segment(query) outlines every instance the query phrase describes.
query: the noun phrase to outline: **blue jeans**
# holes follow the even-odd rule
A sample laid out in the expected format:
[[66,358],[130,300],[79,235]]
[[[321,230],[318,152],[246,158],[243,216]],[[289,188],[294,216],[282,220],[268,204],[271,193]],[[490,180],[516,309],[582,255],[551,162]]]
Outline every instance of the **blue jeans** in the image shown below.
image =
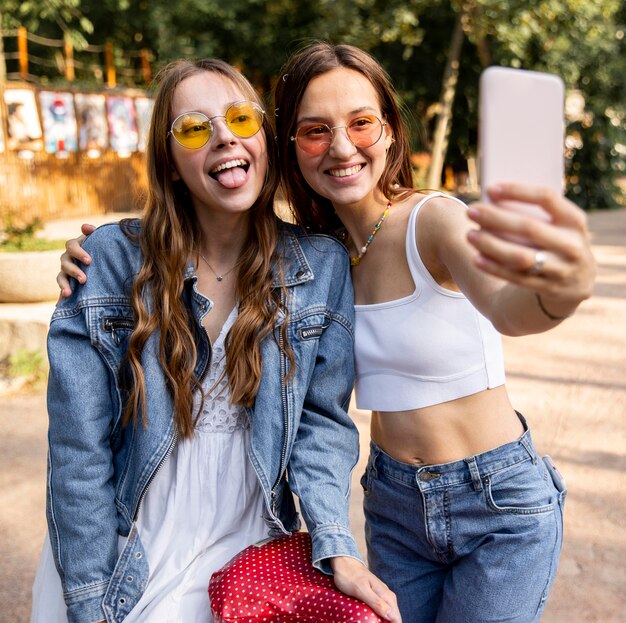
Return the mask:
[[531,623],[539,620],[554,580],[562,541],[563,508],[566,486],[548,457],[538,458],[527,429],[521,438],[481,454],[447,464],[418,467],[395,460],[373,443],[366,471],[361,480],[364,491],[365,527],[370,569],[396,592],[404,623],[484,623],[488,622]]

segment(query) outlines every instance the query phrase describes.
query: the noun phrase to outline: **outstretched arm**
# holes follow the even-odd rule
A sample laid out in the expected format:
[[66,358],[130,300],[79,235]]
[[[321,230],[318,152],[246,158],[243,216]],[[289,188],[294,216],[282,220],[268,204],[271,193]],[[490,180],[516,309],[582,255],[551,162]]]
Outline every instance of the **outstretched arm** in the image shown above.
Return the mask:
[[[585,213],[569,200],[545,188],[515,184],[503,184],[489,190],[489,197],[495,203],[513,200],[540,205],[550,216],[551,222],[546,222],[489,204],[475,203],[469,209],[469,217],[480,225],[480,229],[469,232],[468,239],[479,253],[474,259],[474,265],[487,274],[506,281],[509,285],[501,290],[499,299],[502,310],[511,326],[509,332],[533,333],[549,329],[574,312],[581,302],[591,296],[596,272],[595,261],[592,254]],[[527,241],[523,244],[509,240],[511,236]],[[522,313],[527,313],[529,318],[523,319]]]
[[[417,232],[419,249],[431,273],[444,276],[442,286],[458,287],[479,311],[492,322],[498,331],[507,335],[524,335],[546,331],[574,312],[578,305],[591,295],[595,276],[595,263],[591,250],[585,214],[570,201],[546,188],[516,184],[502,184],[491,189],[489,195],[494,204],[476,202],[467,209],[447,199],[437,199],[427,203],[420,214]],[[542,206],[551,218],[550,222],[494,205],[507,199]]]

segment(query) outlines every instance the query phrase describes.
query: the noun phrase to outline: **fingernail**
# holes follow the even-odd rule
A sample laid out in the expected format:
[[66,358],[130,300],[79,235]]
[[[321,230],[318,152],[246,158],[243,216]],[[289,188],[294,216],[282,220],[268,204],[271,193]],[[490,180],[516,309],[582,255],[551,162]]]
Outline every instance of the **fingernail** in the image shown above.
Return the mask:
[[494,184],[489,187],[489,192],[494,193],[500,193],[503,191],[503,187],[499,184]]
[[85,282],[85,278],[83,277],[81,277],[78,279],[79,283],[84,284]]
[[392,619],[394,615],[394,613],[392,609],[389,609],[386,614],[387,619]]
[[480,211],[474,207],[470,207],[469,209],[468,207],[467,213],[470,218],[475,219],[479,217],[480,215]]
[[90,260],[90,258],[86,256],[83,256],[82,261],[84,264],[88,264]]
[[476,230],[470,230],[467,234],[468,241],[469,240],[473,242],[478,240],[479,236],[479,232]]

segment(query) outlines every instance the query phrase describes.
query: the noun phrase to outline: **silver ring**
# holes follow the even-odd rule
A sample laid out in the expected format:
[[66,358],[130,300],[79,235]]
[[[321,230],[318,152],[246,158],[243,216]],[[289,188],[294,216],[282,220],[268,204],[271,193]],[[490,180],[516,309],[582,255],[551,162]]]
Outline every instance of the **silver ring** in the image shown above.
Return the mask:
[[535,253],[533,266],[526,272],[531,275],[539,275],[542,271],[545,263],[546,257],[546,252],[542,250],[535,251]]

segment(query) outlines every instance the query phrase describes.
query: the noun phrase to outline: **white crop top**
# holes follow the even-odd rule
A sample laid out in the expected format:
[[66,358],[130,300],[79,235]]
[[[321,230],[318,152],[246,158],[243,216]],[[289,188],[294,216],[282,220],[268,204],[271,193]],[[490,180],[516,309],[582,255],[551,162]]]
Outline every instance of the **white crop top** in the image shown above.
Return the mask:
[[[421,260],[417,249],[415,232],[417,215],[422,205],[431,198],[446,195],[435,193],[422,199],[413,209],[409,218],[406,237],[406,256],[415,287],[414,293],[400,299],[371,305],[355,305],[356,319],[355,334],[356,392],[356,408],[379,411],[398,411],[423,408],[463,397],[504,384],[505,379],[501,337],[490,322],[478,312],[462,293],[443,288],[434,280]],[[447,197],[464,205],[459,199]]]

